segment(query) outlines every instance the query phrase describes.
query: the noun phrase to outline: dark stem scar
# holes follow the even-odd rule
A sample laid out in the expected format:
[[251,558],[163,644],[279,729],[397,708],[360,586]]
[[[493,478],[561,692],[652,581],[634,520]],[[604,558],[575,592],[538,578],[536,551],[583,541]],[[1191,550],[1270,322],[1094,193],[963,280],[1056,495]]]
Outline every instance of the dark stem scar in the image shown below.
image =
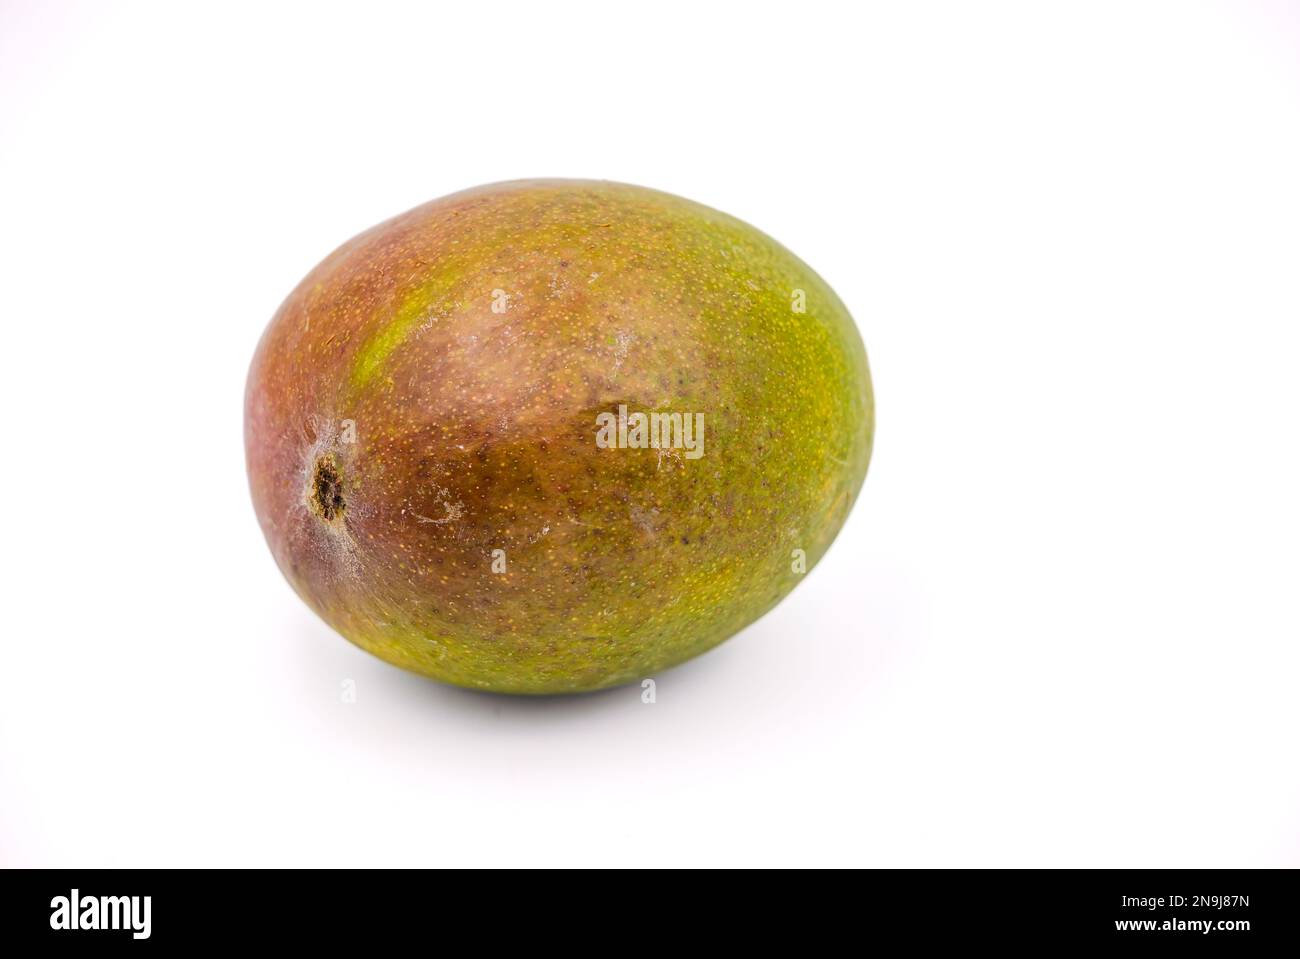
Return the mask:
[[341,516],[345,508],[342,477],[337,463],[332,456],[325,455],[317,459],[313,472],[308,492],[308,505],[314,513],[328,522],[333,522]]

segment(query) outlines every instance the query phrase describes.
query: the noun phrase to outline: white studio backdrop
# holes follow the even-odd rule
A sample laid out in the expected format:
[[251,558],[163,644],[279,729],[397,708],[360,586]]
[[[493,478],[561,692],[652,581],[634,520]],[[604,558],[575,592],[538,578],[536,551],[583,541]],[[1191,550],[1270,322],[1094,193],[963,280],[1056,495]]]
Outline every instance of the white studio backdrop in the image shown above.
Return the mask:
[[[0,865],[515,865],[1300,866],[1300,608],[1300,376],[1300,6],[1294,3],[680,4],[52,4],[7,0],[0,7],[0,309],[6,449],[0,689]],[[246,364],[271,313],[311,266],[349,236],[413,205],[479,183],[535,176],[601,177],[669,190],[734,214],[776,237],[823,274],[855,314],[873,364],[879,422],[874,463],[855,512],[824,562],[770,615],[714,652],[659,677],[653,706],[635,686],[571,700],[517,700],[444,688],[369,658],[320,624],[280,578],[257,527],[244,480],[241,409]]]

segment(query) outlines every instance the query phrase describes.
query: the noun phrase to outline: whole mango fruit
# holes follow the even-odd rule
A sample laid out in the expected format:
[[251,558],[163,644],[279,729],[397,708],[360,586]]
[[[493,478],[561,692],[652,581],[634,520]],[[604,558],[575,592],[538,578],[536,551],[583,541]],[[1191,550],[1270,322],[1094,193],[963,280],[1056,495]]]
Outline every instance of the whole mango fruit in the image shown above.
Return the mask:
[[873,397],[865,350],[846,308],[820,276],[765,234],[725,214],[663,192],[602,181],[532,180],[485,186],[436,200],[374,227],[336,249],[303,280],[275,314],[256,351],[246,385],[245,424],[247,465],[256,514],[276,561],[298,594],[342,636],[392,664],[456,685],[508,693],[543,694],[591,690],[641,679],[714,647],[765,613],[820,559],[844,522],[868,471],[874,427]]

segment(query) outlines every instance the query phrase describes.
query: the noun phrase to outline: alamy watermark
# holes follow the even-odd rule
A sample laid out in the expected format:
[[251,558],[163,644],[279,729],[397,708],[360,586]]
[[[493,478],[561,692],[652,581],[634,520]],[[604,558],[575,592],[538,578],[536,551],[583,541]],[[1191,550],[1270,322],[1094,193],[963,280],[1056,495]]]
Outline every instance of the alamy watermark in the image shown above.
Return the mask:
[[134,939],[149,939],[151,932],[151,896],[82,896],[78,888],[73,888],[69,896],[57,896],[50,901],[51,913],[49,924],[51,929],[68,931],[87,930],[112,930],[129,931]]
[[596,443],[600,449],[682,449],[687,460],[695,460],[704,456],[704,413],[654,412],[629,412],[626,404],[619,404],[617,413],[603,412],[596,415]]

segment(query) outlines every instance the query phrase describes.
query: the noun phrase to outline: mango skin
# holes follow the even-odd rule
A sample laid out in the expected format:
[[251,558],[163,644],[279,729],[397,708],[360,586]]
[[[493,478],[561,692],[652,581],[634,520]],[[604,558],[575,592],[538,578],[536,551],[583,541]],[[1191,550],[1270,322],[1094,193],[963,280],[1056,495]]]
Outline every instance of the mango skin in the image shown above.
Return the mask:
[[[715,646],[767,612],[801,580],[799,553],[810,571],[839,531],[864,481],[873,444],[874,406],[866,353],[847,309],[820,276],[772,239],[730,216],[663,192],[603,181],[533,180],[483,186],[433,201],[368,230],[335,250],[306,277],[276,312],[251,361],[245,400],[246,456],[254,507],[278,566],[305,602],[348,640],[392,664],[456,685],[505,693],[550,694],[592,690],[644,679]],[[631,410],[704,414],[704,454],[695,460],[674,449],[599,448],[596,416],[622,404]],[[816,637],[791,637],[791,655]]]

